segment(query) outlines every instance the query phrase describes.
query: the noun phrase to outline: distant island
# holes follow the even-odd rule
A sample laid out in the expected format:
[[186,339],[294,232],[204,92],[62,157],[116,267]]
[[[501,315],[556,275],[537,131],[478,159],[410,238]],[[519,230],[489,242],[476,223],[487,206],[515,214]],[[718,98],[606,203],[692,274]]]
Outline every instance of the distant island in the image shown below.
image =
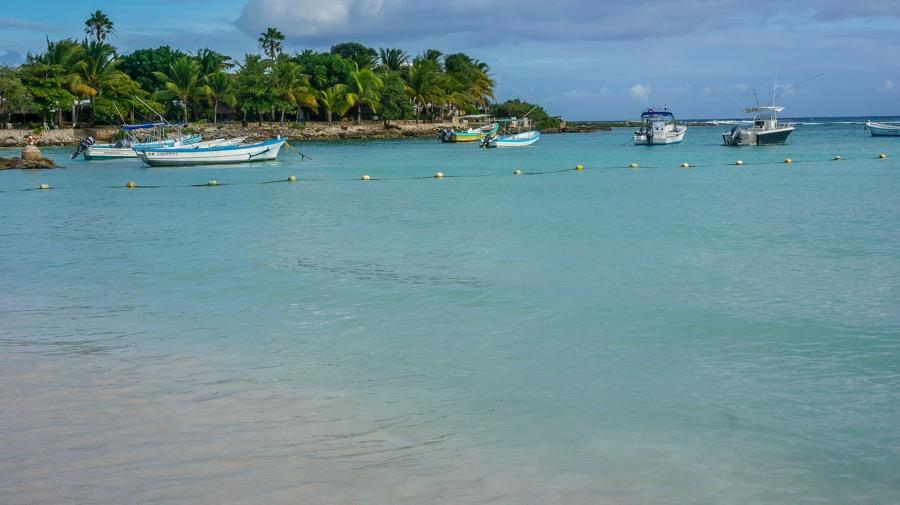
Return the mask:
[[[244,54],[242,61],[203,47],[191,53],[163,45],[121,55],[109,41],[115,23],[99,9],[84,22],[85,39],[48,40],[45,51],[30,55],[20,67],[0,67],[0,113],[8,130],[14,126],[37,133],[64,128],[100,129],[131,122],[155,121],[161,116],[200,129],[221,128],[220,122],[237,123],[248,130],[274,128],[323,132],[335,130],[321,124],[307,129],[307,122],[344,125],[338,132],[376,132],[379,122],[387,137],[426,134],[467,114],[488,114],[498,117],[528,117],[539,129],[559,130],[562,119],[550,116],[543,108],[517,99],[497,104],[489,65],[462,53],[445,54],[433,48],[413,57],[401,48],[372,48],[356,42],[336,43],[327,53],[307,49],[291,55],[282,50],[285,36],[274,26],[261,33],[258,41],[262,54]],[[417,127],[421,123],[437,125]]]

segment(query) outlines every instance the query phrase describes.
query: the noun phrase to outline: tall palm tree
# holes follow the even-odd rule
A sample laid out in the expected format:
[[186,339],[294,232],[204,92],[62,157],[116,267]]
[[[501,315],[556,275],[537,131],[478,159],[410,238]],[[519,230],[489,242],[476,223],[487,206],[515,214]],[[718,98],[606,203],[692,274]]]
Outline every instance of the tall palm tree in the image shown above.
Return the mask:
[[213,107],[213,122],[217,123],[219,104],[222,103],[234,107],[237,101],[237,88],[233,76],[221,70],[205,75],[203,82],[206,87],[206,95],[210,105]]
[[342,117],[350,107],[350,105],[345,98],[350,89],[344,84],[337,84],[333,86],[317,92],[317,98],[318,104],[325,110],[327,122],[332,124],[332,114],[335,113]]
[[83,83],[78,72],[82,58],[82,47],[76,40],[66,39],[54,42],[47,39],[47,50],[43,53],[35,55],[28,54],[26,63],[21,67],[23,79],[32,86],[32,92],[40,102],[42,98],[46,107],[55,109],[57,114],[57,124],[61,124],[63,119],[63,109],[71,105],[75,100],[75,96],[89,96],[94,90]]
[[274,27],[269,27],[265,32],[261,33],[261,36],[258,40],[264,52],[272,61],[282,50],[282,43],[285,39],[285,37],[279,30]]
[[107,15],[98,9],[85,21],[85,26],[84,31],[88,36],[92,36],[98,43],[106,40],[107,36],[113,32],[113,23]]
[[229,56],[221,54],[213,50],[206,48],[197,50],[195,57],[200,66],[201,72],[203,75],[207,75],[230,68],[235,65],[234,64]]
[[163,99],[179,101],[183,112],[183,120],[188,123],[188,105],[196,98],[210,95],[209,87],[202,82],[199,64],[192,58],[185,56],[181,56],[172,61],[166,73],[154,72],[155,76],[163,82],[165,87],[156,94]]
[[356,64],[351,72],[347,83],[349,90],[345,97],[348,105],[357,107],[357,123],[361,123],[361,112],[364,105],[369,107],[373,113],[377,111],[381,97],[380,90],[383,86],[383,81],[368,67],[361,68]]
[[280,122],[284,124],[285,113],[288,107],[297,107],[298,111],[304,107],[317,110],[318,103],[313,90],[309,83],[308,77],[300,73],[300,66],[288,57],[281,54],[272,66],[272,88],[276,97],[276,108],[281,111]]
[[408,68],[405,78],[407,92],[416,106],[416,122],[418,123],[420,111],[426,108],[429,108],[444,95],[444,91],[441,87],[440,83],[441,75],[437,63],[429,59],[420,59]]
[[395,48],[379,48],[379,58],[383,68],[389,71],[399,71],[403,69],[409,61],[409,57],[407,53],[401,49]]

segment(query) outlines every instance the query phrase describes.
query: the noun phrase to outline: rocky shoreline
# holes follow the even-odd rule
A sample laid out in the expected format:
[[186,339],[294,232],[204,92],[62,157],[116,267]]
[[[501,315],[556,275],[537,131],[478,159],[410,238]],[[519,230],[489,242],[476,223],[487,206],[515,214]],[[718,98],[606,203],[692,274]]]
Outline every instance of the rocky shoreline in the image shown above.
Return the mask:
[[[301,124],[286,124],[270,123],[242,125],[234,122],[214,124],[192,124],[184,130],[189,133],[200,133],[206,138],[244,137],[249,141],[257,141],[279,136],[293,140],[308,141],[369,140],[403,139],[410,138],[436,138],[439,131],[449,128],[462,128],[459,124],[447,122],[435,123],[416,123],[412,121],[398,121],[385,125],[381,122],[364,122],[360,124],[345,122],[335,122],[331,124],[322,122],[309,122]],[[38,133],[25,129],[0,130],[0,147],[17,147],[23,145],[29,134],[36,137],[35,144],[39,146],[74,146],[87,136],[92,136],[99,142],[109,142],[119,133],[118,127],[105,126],[96,128],[62,129],[51,129]],[[542,130],[545,134],[564,133],[586,133],[611,130],[610,126],[602,123],[582,122],[570,122],[562,127]]]
[[47,169],[54,168],[55,164],[52,160],[44,158],[33,160],[25,160],[19,157],[5,158],[0,157],[0,170],[15,169]]

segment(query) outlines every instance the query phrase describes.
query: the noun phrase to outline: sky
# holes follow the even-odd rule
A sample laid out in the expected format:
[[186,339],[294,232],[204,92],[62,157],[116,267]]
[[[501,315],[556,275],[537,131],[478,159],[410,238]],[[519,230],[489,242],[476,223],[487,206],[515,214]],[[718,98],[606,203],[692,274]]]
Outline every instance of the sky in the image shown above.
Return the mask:
[[[773,90],[787,117],[900,115],[900,0],[555,0],[451,0],[157,0],[143,3],[119,0],[42,0],[40,8],[28,8],[20,1],[0,0],[0,64],[14,65],[46,47],[46,38],[83,37],[83,21],[98,8],[116,23],[111,41],[123,55],[138,48],[168,45],[188,52],[207,47],[239,59],[246,53],[259,53],[258,33],[273,25],[286,34],[285,50],[292,52],[307,48],[326,50],[334,43],[351,40],[375,47],[401,47],[412,55],[433,47],[446,53],[463,52],[490,65],[499,100],[517,97],[543,105],[549,112],[573,120],[636,118],[644,107],[666,105],[681,118],[739,118],[741,105],[772,102]],[[819,74],[824,74],[797,86],[791,86]]]

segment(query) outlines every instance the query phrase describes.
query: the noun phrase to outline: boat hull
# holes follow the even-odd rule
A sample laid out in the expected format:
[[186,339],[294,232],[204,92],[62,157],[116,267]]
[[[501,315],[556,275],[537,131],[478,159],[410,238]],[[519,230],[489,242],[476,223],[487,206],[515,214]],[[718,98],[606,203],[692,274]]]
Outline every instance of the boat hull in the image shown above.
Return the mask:
[[872,136],[900,136],[900,125],[894,125],[890,124],[878,123],[867,122],[866,125],[869,129]]
[[113,144],[95,144],[87,148],[84,153],[85,160],[123,159],[126,158],[138,158],[138,154],[134,149],[149,148],[175,148],[190,145],[194,145],[202,141],[202,135],[194,135],[180,139],[171,139],[146,143],[136,144],[132,146],[122,147],[118,147]]
[[233,164],[264,161],[270,161],[276,159],[281,148],[285,142],[283,138],[254,144],[233,146],[221,146],[206,148],[150,149],[137,152],[143,163],[152,166],[180,166],[203,165]]
[[646,134],[634,135],[634,145],[645,145],[649,146],[656,145],[664,145],[677,144],[682,142],[686,133],[686,128],[681,130],[669,132],[665,135],[661,136],[657,135],[648,138]]
[[770,145],[784,144],[795,128],[792,126],[770,130],[759,130],[751,129],[736,131],[727,131],[722,134],[724,144],[728,146]]
[[540,132],[535,131],[511,135],[502,135],[491,141],[489,147],[506,148],[527,147],[536,143],[541,137]]

